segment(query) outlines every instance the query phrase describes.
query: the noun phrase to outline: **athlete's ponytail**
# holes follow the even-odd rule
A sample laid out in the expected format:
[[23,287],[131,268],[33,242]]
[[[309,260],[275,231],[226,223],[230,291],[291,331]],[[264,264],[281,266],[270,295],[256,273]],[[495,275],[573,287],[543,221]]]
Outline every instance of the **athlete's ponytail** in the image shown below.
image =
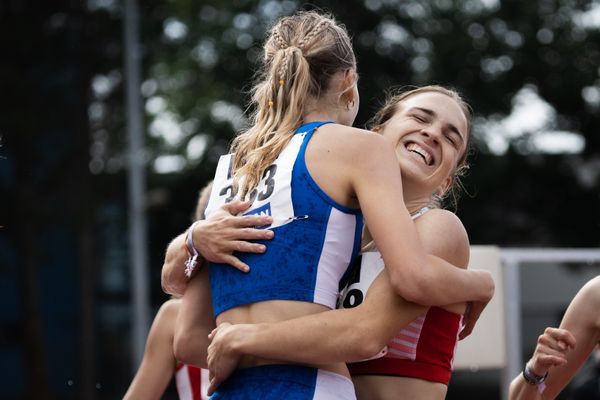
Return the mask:
[[302,122],[303,116],[310,101],[319,99],[327,89],[333,75],[337,72],[355,68],[356,64],[350,39],[344,27],[336,23],[333,18],[314,12],[302,12],[295,15],[283,18],[271,29],[270,34],[264,46],[265,56],[252,91],[251,106],[252,110],[251,126],[234,139],[231,150],[235,153],[233,164],[234,183],[242,198],[258,184],[264,171],[276,159],[293,135],[295,130]]

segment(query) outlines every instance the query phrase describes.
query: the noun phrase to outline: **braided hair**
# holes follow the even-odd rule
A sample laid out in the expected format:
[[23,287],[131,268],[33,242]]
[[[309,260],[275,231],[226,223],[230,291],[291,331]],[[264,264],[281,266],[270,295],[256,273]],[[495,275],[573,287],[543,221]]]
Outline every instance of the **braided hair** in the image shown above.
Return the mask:
[[350,38],[344,26],[338,24],[332,16],[309,11],[281,18],[271,29],[264,46],[264,57],[258,72],[256,82],[251,91],[251,125],[234,139],[231,150],[234,154],[232,169],[235,189],[242,198],[257,186],[266,168],[273,163],[292,137],[296,128],[301,124],[309,100],[318,99],[327,90],[333,76],[340,71],[356,68],[356,61]]

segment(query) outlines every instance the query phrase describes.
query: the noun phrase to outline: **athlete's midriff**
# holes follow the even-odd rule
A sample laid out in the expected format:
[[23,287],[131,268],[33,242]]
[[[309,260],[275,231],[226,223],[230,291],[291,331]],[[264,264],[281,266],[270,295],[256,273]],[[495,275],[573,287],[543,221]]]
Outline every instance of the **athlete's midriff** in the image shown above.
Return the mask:
[[447,390],[447,386],[438,382],[433,382],[412,378],[394,376],[372,375],[352,376],[358,400],[394,400],[398,399],[407,400],[420,400],[424,399],[433,400],[443,400],[446,396]]
[[[301,126],[271,166],[268,167],[257,187],[257,196],[247,213],[272,215],[274,221],[270,228],[274,233],[273,239],[263,242],[268,250],[263,254],[243,253],[235,254],[250,267],[250,273],[244,274],[229,266],[211,265],[211,294],[214,313],[217,317],[217,322],[244,323],[258,323],[277,322],[326,311],[335,306],[338,298],[340,282],[345,278],[359,250],[363,219],[359,209],[351,209],[335,200],[313,178],[305,159],[306,150],[315,131],[330,122],[312,121]],[[233,186],[231,172],[232,154],[221,157],[215,176],[213,191],[207,208],[207,216],[227,202]],[[241,366],[246,368],[268,364],[283,364],[278,361],[246,357],[242,361]],[[308,365],[350,377],[344,363],[326,365]]]
[[[217,324],[228,322],[232,324],[251,323],[274,323],[330,310],[328,307],[318,304],[298,301],[278,300],[270,300],[237,307],[223,312],[217,318]],[[271,364],[285,364],[285,362],[270,360],[246,355],[240,360],[239,368],[246,368]],[[329,371],[348,377],[350,377],[348,370],[345,363],[337,363],[324,365],[308,364],[307,366]]]

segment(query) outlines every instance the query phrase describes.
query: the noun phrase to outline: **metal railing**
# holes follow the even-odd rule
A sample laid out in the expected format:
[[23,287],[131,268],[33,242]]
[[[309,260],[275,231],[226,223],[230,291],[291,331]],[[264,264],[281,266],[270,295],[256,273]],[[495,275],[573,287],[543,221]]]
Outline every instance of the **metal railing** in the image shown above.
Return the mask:
[[523,367],[521,327],[522,323],[521,306],[521,283],[519,271],[522,263],[577,263],[600,264],[600,249],[578,248],[500,248],[500,255],[503,266],[504,291],[505,301],[506,359],[507,363],[502,375],[502,399],[508,399],[508,388],[512,379],[520,373]]

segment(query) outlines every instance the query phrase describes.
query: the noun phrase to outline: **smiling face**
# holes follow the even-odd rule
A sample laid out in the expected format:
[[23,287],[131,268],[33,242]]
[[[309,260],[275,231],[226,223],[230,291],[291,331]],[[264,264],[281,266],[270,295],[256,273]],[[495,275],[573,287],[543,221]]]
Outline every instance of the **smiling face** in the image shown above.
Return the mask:
[[419,195],[443,194],[452,184],[452,177],[466,150],[468,139],[468,123],[467,118],[457,101],[445,94],[431,91],[413,94],[398,103],[393,116],[379,129],[383,136],[393,144],[398,158],[404,182],[409,185],[411,190],[418,190]]

